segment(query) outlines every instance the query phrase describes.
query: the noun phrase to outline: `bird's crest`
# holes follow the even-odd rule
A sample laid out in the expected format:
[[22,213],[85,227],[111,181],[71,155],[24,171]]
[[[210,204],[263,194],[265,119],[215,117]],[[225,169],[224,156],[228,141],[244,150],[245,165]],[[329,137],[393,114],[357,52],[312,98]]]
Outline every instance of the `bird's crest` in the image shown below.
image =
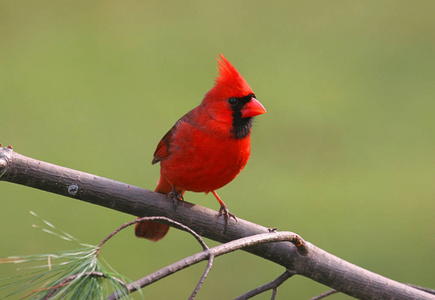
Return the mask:
[[243,97],[253,93],[252,89],[250,87],[244,78],[240,74],[232,64],[220,53],[218,60],[219,75],[216,79],[215,85],[211,91],[212,92],[217,93],[223,96],[234,97]]

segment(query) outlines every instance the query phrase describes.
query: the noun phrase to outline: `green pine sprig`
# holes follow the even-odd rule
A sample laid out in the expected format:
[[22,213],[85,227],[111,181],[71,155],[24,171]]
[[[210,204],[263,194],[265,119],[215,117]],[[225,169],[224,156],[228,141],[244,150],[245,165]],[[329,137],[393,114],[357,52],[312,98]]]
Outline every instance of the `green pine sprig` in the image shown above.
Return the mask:
[[0,260],[0,264],[5,263],[22,264],[26,267],[17,269],[20,274],[0,280],[0,292],[6,292],[5,298],[18,297],[32,299],[105,299],[112,293],[116,291],[124,299],[132,299],[126,291],[125,286],[132,282],[111,268],[104,260],[99,258],[98,254],[102,245],[97,246],[83,243],[71,235],[58,229],[54,225],[40,217],[35,212],[29,212],[43,223],[43,227],[33,225],[33,227],[62,239],[78,245],[82,248],[54,253],[37,255],[13,256]]

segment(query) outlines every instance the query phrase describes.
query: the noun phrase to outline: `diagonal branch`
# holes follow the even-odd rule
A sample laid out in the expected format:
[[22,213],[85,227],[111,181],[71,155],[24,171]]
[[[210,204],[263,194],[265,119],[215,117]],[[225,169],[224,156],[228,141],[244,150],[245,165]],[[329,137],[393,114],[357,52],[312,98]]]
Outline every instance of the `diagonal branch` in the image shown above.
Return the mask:
[[[238,223],[231,222],[224,235],[225,223],[223,219],[217,219],[217,212],[213,210],[186,202],[179,202],[177,211],[173,212],[173,203],[163,195],[148,190],[94,175],[58,166],[21,155],[15,152],[10,148],[0,148],[0,180],[24,185],[69,197],[109,208],[136,216],[164,216],[186,225],[200,235],[219,242],[226,242],[245,237],[268,232],[267,228],[238,218]],[[349,295],[362,299],[434,299],[434,296],[371,272],[343,260],[307,242],[308,255],[300,255],[293,244],[286,242],[263,244],[249,247],[244,250],[274,262],[299,275],[305,276]]]

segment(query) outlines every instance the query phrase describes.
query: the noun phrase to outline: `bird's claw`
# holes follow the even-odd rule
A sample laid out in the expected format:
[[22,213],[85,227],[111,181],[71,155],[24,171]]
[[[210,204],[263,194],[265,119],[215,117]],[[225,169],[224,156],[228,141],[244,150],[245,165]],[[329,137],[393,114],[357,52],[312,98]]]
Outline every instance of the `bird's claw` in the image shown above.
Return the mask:
[[171,199],[173,202],[173,211],[175,212],[177,208],[178,204],[178,201],[184,201],[184,198],[182,193],[177,193],[177,192],[174,187],[173,189],[170,193],[169,191],[168,198]]
[[237,224],[237,219],[235,215],[229,212],[228,208],[225,206],[221,206],[219,212],[218,218],[222,216],[224,216],[225,220],[225,225],[223,234],[224,233],[226,233],[226,230],[229,223],[229,219],[233,218],[236,222]]

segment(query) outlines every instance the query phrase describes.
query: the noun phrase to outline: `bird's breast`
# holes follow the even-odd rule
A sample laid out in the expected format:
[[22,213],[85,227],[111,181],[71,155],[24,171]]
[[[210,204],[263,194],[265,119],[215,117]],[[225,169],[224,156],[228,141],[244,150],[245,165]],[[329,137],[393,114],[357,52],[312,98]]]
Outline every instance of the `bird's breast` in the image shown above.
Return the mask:
[[220,188],[227,184],[234,179],[247,163],[250,155],[250,135],[244,139],[225,138],[194,129],[188,126],[184,126],[187,133],[183,134],[183,127],[174,138],[171,145],[171,153],[166,159],[161,161],[161,175],[165,177],[167,181],[179,189],[197,192],[209,192]]

